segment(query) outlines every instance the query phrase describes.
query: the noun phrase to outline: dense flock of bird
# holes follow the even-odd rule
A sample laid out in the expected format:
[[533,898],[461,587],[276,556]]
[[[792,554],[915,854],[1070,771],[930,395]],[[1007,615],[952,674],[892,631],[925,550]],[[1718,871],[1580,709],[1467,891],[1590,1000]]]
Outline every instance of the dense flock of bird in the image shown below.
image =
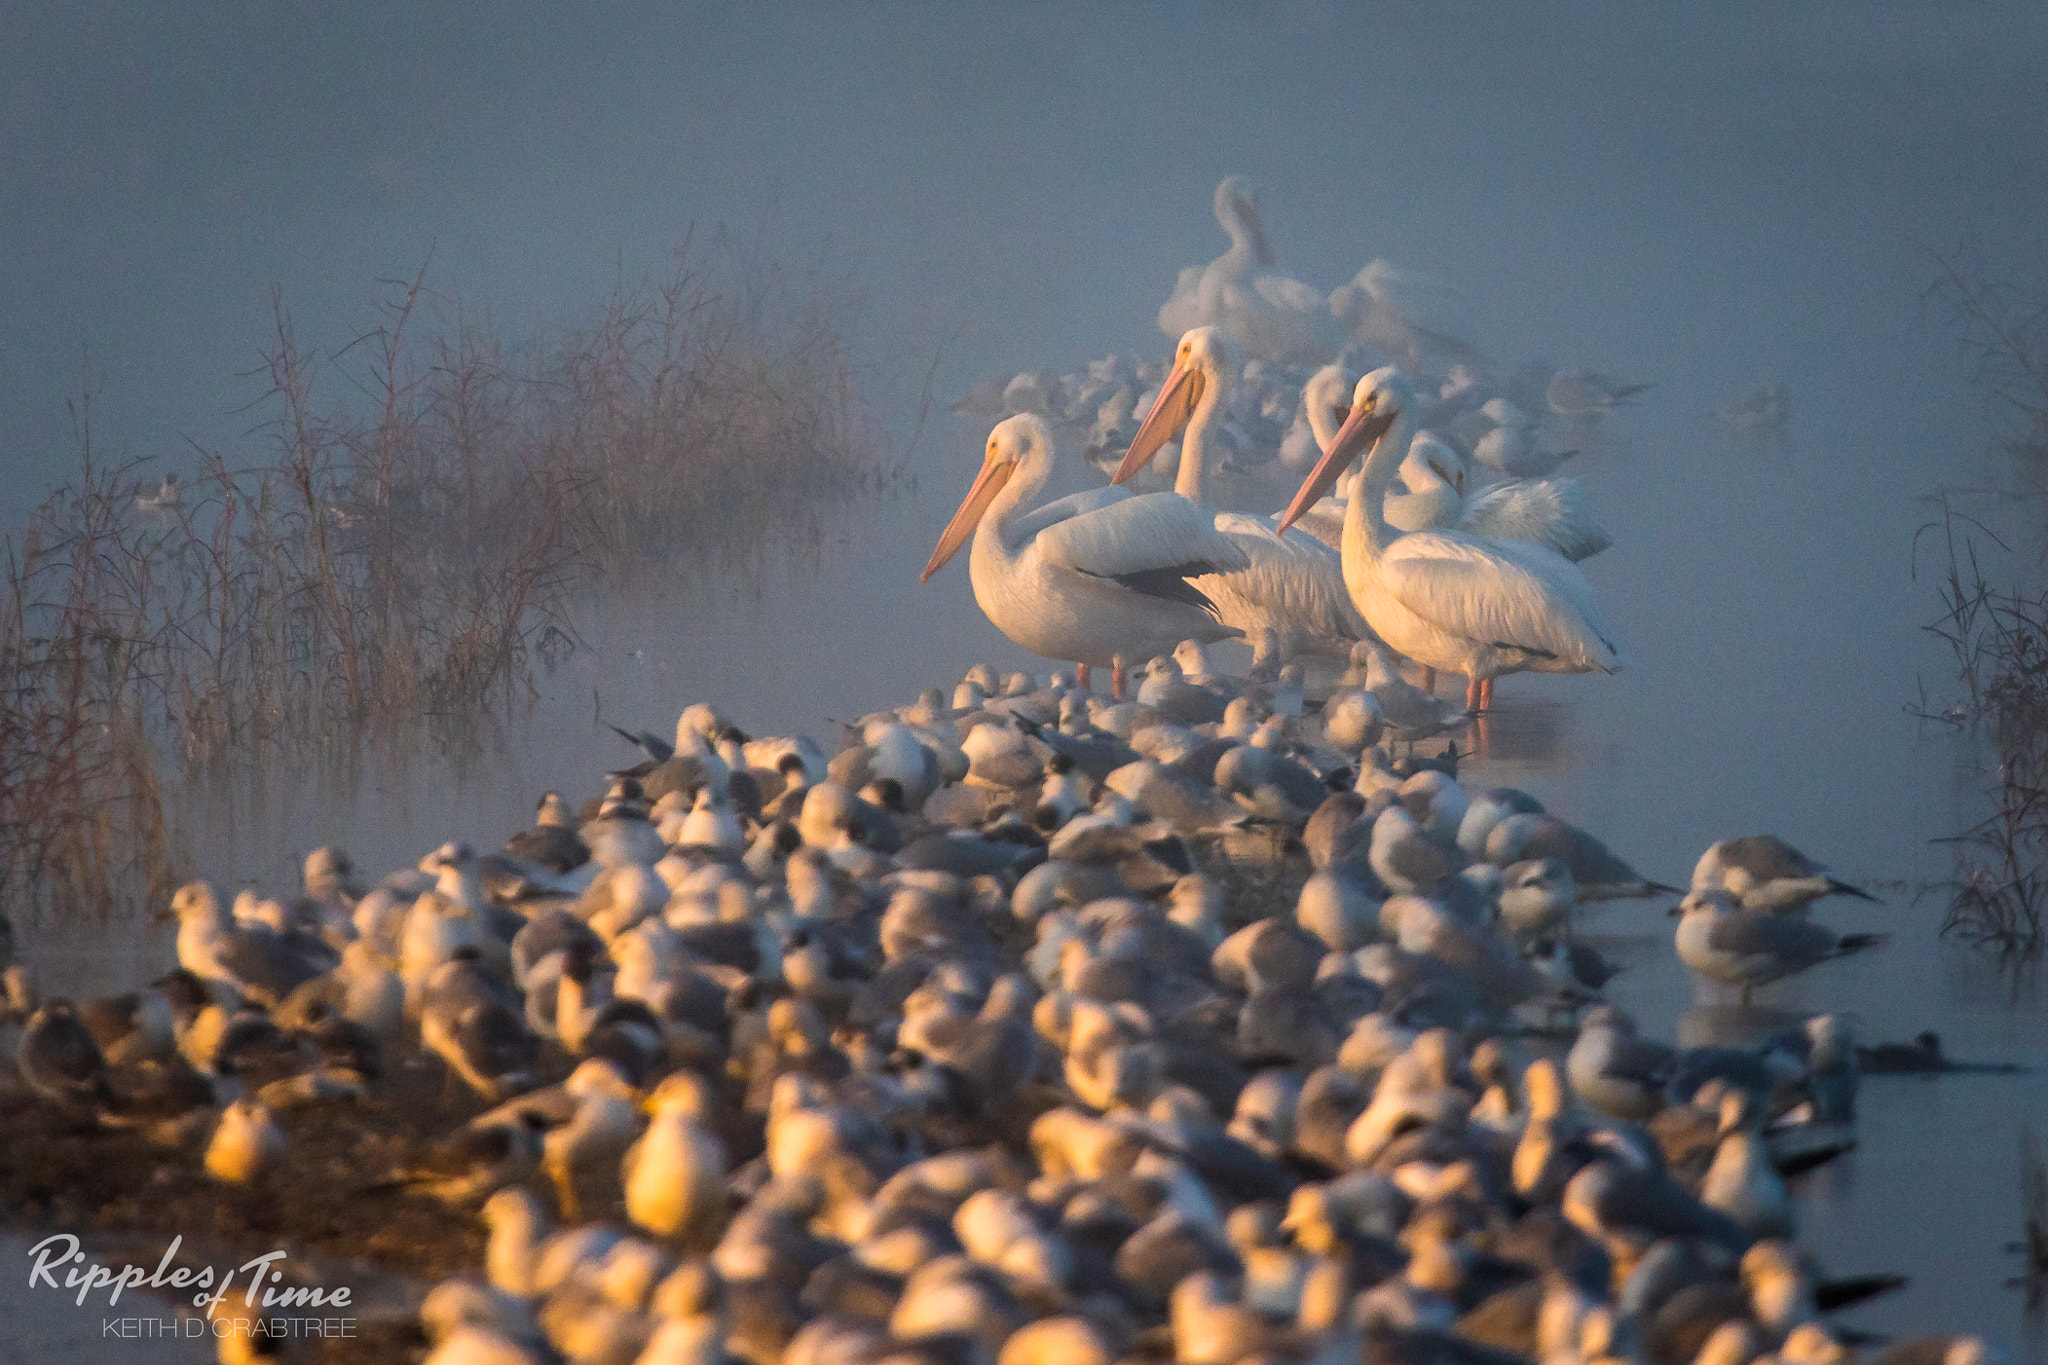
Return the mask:
[[[1521,791],[1463,789],[1445,759],[1415,759],[1389,711],[1434,701],[1388,674],[1374,645],[1318,706],[1291,665],[1266,681],[1218,678],[1192,640],[1148,669],[1129,701],[979,667],[954,689],[863,718],[833,757],[805,737],[749,738],[701,703],[682,713],[674,740],[628,734],[648,755],[578,811],[556,794],[495,854],[452,843],[366,887],[338,850],[315,850],[297,896],[223,898],[196,882],[173,897],[179,967],[139,991],[103,1000],[40,1000],[20,963],[6,964],[26,1093],[81,1126],[142,1131],[195,1178],[284,1186],[297,1129],[432,1057],[473,1113],[412,1170],[362,1170],[362,1200],[433,1199],[470,1211],[489,1229],[485,1264],[426,1292],[420,1314],[432,1365],[965,1362],[974,1365],[1256,1361],[1833,1363],[1867,1342],[1829,1314],[1901,1282],[1889,1274],[1830,1280],[1798,1249],[1786,1175],[1848,1149],[1860,1070],[1944,1068],[1931,1044],[1859,1049],[1834,1014],[1750,1047],[1674,1048],[1646,1037],[1601,992],[1612,967],[1572,932],[1580,905],[1668,891]],[[1694,972],[1745,992],[1878,940],[1832,933],[1808,916],[1818,898],[1859,893],[1775,838],[1717,842],[1696,866],[1674,941]],[[1890,1365],[1967,1365],[1990,1358],[1980,1340],[1943,1336],[1877,1352]],[[1271,875],[1306,849],[1305,884]]]
[[[1743,1047],[1673,1048],[1603,998],[1613,967],[1573,930],[1586,903],[1673,894],[1523,791],[1462,787],[1455,755],[1417,757],[1417,743],[1465,726],[1469,712],[1402,676],[1401,657],[1470,678],[1469,706],[1504,672],[1613,667],[1616,655],[1574,565],[1607,539],[1520,409],[1458,369],[1424,401],[1414,376],[1459,345],[1426,284],[1377,262],[1327,300],[1273,273],[1252,197],[1232,179],[1216,195],[1232,253],[1183,277],[1160,322],[1182,341],[1149,400],[1143,371],[1091,367],[1088,392],[1008,394],[979,480],[931,567],[972,539],[976,597],[1019,644],[1082,670],[968,677],[850,725],[836,754],[803,736],[751,737],[699,703],[665,736],[619,732],[646,755],[580,807],[552,792],[498,853],[453,842],[367,885],[338,849],[313,851],[296,895],[177,891],[177,968],[135,992],[99,1000],[46,999],[0,939],[21,1095],[80,1127],[141,1131],[194,1179],[264,1186],[290,1173],[295,1132],[432,1058],[471,1114],[414,1169],[361,1171],[362,1200],[441,1200],[488,1228],[485,1264],[426,1291],[419,1313],[430,1364],[1105,1365],[1118,1360],[1590,1365],[1625,1362],[1977,1365],[1993,1353],[1971,1336],[1879,1344],[1831,1314],[1902,1282],[1888,1273],[1831,1279],[1799,1248],[1787,1177],[1849,1149],[1860,1072],[1948,1068],[1934,1041],[1860,1049],[1836,1014]],[[1776,837],[1714,843],[1674,910],[1676,954],[1702,979],[1748,994],[1883,938],[1829,930],[1809,914],[1824,896],[1864,896]],[[1257,462],[1257,427],[1299,404],[1303,435],[1281,433],[1272,458],[1307,479],[1296,505],[1276,520],[1213,511],[1206,490]],[[1118,482],[1047,504],[1058,447],[1079,420]],[[1463,564],[1472,601],[1505,582],[1527,610],[1424,614],[1411,600]],[[1550,409],[1585,418],[1630,387],[1563,371],[1546,382]],[[1288,527],[1362,455],[1327,544]],[[1402,359],[1358,377],[1325,366],[1334,328]],[[1219,674],[1207,645],[1243,634],[1260,646],[1248,676]],[[1298,653],[1335,649],[1346,671],[1311,690]],[[1169,453],[1177,491],[1127,495]]]

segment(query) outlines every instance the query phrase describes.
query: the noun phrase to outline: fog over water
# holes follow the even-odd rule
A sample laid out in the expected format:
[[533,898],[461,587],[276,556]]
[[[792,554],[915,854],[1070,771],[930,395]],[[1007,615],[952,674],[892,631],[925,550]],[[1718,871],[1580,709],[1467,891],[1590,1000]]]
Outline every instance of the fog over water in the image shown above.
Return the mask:
[[[1940,607],[1911,553],[1931,489],[1996,480],[1995,418],[1930,287],[1943,259],[2048,296],[2048,9],[2037,4],[1363,5],[727,7],[48,5],[9,17],[0,69],[0,515],[10,527],[69,472],[68,396],[90,356],[103,443],[191,472],[187,445],[235,440],[279,285],[304,343],[331,354],[373,324],[378,280],[419,270],[517,332],[579,320],[618,278],[661,272],[693,223],[767,259],[818,265],[857,294],[864,392],[894,449],[908,450],[927,367],[942,403],[986,376],[1169,348],[1153,321],[1179,270],[1223,251],[1209,196],[1226,173],[1254,181],[1281,270],[1328,290],[1376,256],[1447,279],[1475,301],[1486,351],[1505,370],[1544,356],[1657,385],[1573,445],[1617,545],[1585,567],[1634,664],[1621,677],[1504,678],[1481,780],[1526,786],[1657,878],[1680,883],[1713,839],[1774,831],[1888,899],[1884,909],[1827,902],[1822,919],[1894,932],[1891,948],[1763,993],[1773,1009],[1853,1011],[1871,1038],[1939,1028],[1953,1053],[2030,1062],[2030,1076],[1867,1085],[1857,1154],[1805,1192],[1805,1238],[1835,1270],[1906,1269],[1917,1285],[1852,1319],[1876,1330],[1982,1329],[2022,1359],[2048,1359],[1997,1246],[2017,1234],[2017,1131],[2048,1132],[2048,1019],[2030,981],[2011,991],[1963,950],[1936,942],[1939,906],[1911,889],[1949,871],[1939,838],[1976,818],[1982,754],[1904,711],[1946,695],[1953,666],[1920,628]],[[972,476],[986,431],[938,410],[911,451],[915,489],[823,515],[815,547],[777,552],[755,583],[673,576],[614,587],[580,622],[593,647],[537,681],[543,699],[462,760],[377,751],[347,774],[272,764],[262,787],[191,798],[187,832],[207,876],[279,882],[310,845],[336,839],[379,872],[451,836],[496,845],[549,785],[580,793],[625,753],[592,716],[665,731],[684,702],[711,699],[749,729],[828,728],[987,661],[1044,672],[976,610],[962,562],[920,588],[916,574]],[[1633,964],[1621,996],[1660,1037],[1704,1025],[1658,909],[1618,907],[1592,923]],[[1764,381],[1789,386],[1793,416],[1782,432],[1745,436],[1709,414]],[[76,945],[47,942],[49,960],[86,972]]]

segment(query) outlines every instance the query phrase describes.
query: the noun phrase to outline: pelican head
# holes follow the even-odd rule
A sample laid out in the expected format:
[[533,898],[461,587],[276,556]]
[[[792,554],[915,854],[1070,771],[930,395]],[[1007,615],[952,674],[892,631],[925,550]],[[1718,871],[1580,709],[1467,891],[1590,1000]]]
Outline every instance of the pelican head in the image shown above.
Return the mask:
[[[1414,464],[1426,470],[1462,496],[1465,490],[1466,464],[1462,455],[1431,432],[1419,430],[1412,441],[1403,467],[1404,481],[1409,465]],[[1410,492],[1422,491],[1410,484]]]
[[1177,346],[1174,364],[1111,483],[1124,484],[1155,455],[1158,450],[1185,426],[1210,387],[1237,373],[1238,368],[1236,350],[1216,326],[1202,326],[1187,330]]
[[1362,376],[1353,391],[1351,410],[1325,453],[1283,516],[1279,528],[1282,532],[1326,494],[1358,455],[1370,450],[1403,413],[1415,405],[1413,388],[1397,367],[1386,366]]
[[1052,441],[1042,421],[1036,414],[1022,413],[1005,419],[993,428],[987,440],[983,466],[967,496],[947,526],[919,580],[926,583],[969,540],[989,508],[1026,458],[1044,460],[1049,456]]

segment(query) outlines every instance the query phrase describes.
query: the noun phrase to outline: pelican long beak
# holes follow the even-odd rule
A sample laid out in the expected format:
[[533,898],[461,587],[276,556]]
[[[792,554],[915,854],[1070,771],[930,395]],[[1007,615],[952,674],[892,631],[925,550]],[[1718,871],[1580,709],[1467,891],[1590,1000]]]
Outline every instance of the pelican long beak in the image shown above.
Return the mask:
[[973,534],[990,504],[1002,490],[1015,467],[1013,460],[988,459],[965,499],[945,529],[929,561],[920,576],[920,584],[926,582],[955,555]]
[[1204,380],[1200,370],[1180,358],[1174,366],[1112,480],[1114,486],[1125,483],[1156,454],[1158,450],[1186,424],[1202,396]]
[[1283,532],[1311,507],[1328,493],[1359,453],[1370,449],[1392,424],[1398,414],[1398,409],[1374,411],[1354,407],[1348,414],[1326,453],[1315,467],[1281,519],[1278,529]]

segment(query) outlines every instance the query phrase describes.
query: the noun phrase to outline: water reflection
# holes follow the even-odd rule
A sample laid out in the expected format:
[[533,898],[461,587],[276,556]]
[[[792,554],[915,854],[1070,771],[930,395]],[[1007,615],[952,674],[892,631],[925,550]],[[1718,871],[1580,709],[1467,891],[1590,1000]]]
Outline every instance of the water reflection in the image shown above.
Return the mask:
[[1597,742],[1585,749],[1578,732],[1576,709],[1565,702],[1514,696],[1510,690],[1491,711],[1475,720],[1468,745],[1475,761],[1461,768],[1461,778],[1477,784],[1507,784],[1560,769],[1609,762],[1614,755]]
[[1680,1047],[1752,1047],[1786,1030],[1797,1030],[1808,1016],[1799,1011],[1713,1001],[1698,1003],[1678,1017],[1676,1036]]

